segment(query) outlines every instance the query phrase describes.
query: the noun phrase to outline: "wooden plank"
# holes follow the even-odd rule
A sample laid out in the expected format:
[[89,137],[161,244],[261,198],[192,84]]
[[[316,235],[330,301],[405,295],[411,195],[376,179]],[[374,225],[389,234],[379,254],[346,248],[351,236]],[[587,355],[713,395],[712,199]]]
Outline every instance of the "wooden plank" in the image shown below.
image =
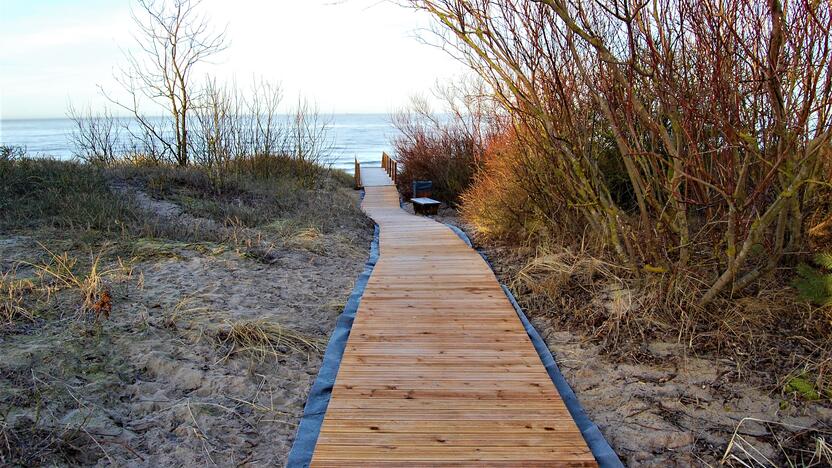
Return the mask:
[[457,461],[486,462],[494,460],[507,461],[520,459],[543,460],[565,462],[575,461],[580,462],[587,460],[587,455],[592,458],[585,446],[550,447],[529,444],[517,447],[498,447],[485,445],[474,447],[448,445],[412,446],[394,444],[386,445],[373,445],[369,443],[347,446],[330,443],[316,446],[315,456],[323,460],[332,459],[371,461],[397,461],[418,463],[424,461]]
[[429,219],[409,215],[399,208],[399,197],[388,174],[394,164],[392,158],[384,157],[385,168],[360,168],[362,183],[366,188],[362,207],[380,226],[380,257],[364,292],[344,354],[313,458],[313,466],[389,466],[406,464],[424,466],[595,466],[595,461],[548,376],[517,315],[485,261],[448,228]]
[[[576,462],[562,463],[551,461],[529,460],[515,460],[507,461],[489,460],[487,466],[493,468],[509,467],[538,468],[547,468],[567,466],[572,467],[589,467],[598,466],[593,462]],[[329,459],[316,462],[315,466],[323,468],[368,467],[402,467],[402,461],[387,461],[379,460],[356,462],[351,460],[337,459]],[[429,462],[421,461],[418,464],[419,467],[430,468],[442,468],[476,466],[482,466],[482,464],[472,464],[471,462],[457,461],[434,460]]]
[[505,434],[548,434],[558,432],[564,432],[575,424],[568,419],[556,420],[548,419],[544,420],[514,421],[508,421],[500,419],[482,420],[475,424],[465,421],[436,419],[415,421],[403,421],[386,418],[371,422],[357,420],[328,418],[326,422],[328,432],[351,432],[418,434],[444,433],[465,434],[480,434],[481,436]]
[[[470,434],[451,432],[447,432],[435,434],[413,433],[381,433],[376,431],[372,433],[374,442],[384,445],[415,446],[450,445],[464,447],[474,447],[484,445],[496,447],[519,447],[532,446],[555,447],[574,447],[582,442],[581,434],[561,434],[556,438],[547,433],[530,433]],[[358,445],[367,441],[367,432],[346,433],[328,434],[321,438],[320,443],[338,445]]]
[[398,398],[340,398],[329,403],[329,409],[359,409],[363,408],[376,409],[386,409],[421,410],[444,409],[451,407],[459,409],[465,408],[476,409],[510,408],[521,409],[549,409],[559,401],[557,395],[553,395],[549,398],[538,398],[506,400],[491,400],[475,399],[453,400],[408,399]]
[[392,398],[407,398],[414,399],[418,398],[435,399],[464,399],[468,398],[501,400],[508,399],[522,399],[551,397],[551,393],[548,389],[534,388],[517,389],[493,388],[449,388],[431,389],[399,388],[393,385],[386,388],[380,388],[376,385],[368,385],[346,384],[335,392],[332,397]]

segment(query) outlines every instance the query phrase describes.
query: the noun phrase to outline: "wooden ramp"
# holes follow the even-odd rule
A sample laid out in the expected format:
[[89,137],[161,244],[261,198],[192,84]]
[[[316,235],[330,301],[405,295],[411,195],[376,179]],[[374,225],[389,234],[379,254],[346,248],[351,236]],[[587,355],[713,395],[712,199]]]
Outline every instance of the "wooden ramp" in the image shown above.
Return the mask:
[[311,463],[319,467],[415,465],[422,466],[596,466],[595,460],[555,388],[513,308],[488,265],[449,228],[427,218],[410,215],[399,207],[399,195],[382,168],[361,168],[361,178],[366,191],[362,209],[380,226],[380,256],[360,303]]

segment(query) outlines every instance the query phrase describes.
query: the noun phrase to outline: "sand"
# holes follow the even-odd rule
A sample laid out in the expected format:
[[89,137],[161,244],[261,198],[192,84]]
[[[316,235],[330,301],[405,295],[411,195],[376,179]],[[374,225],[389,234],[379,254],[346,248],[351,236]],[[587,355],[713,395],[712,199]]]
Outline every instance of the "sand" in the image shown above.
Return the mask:
[[[109,319],[96,326],[81,322],[67,311],[76,309],[77,295],[67,291],[52,298],[53,318],[23,324],[0,334],[0,423],[0,443],[15,446],[0,463],[159,466],[284,465],[310,387],[323,357],[320,352],[277,346],[274,353],[261,355],[231,347],[220,340],[232,321],[259,320],[278,323],[324,346],[367,256],[372,234],[371,223],[360,229],[345,228],[332,234],[305,234],[294,245],[270,244],[267,230],[255,246],[204,242],[194,243],[142,240],[132,245],[132,272],[110,278],[114,307]],[[16,269],[18,276],[31,275],[31,270],[19,261],[40,262],[44,255],[36,240],[44,241],[45,234],[0,238],[0,267],[4,272]],[[143,208],[169,222],[198,222],[210,227],[212,221],[195,219],[169,204],[140,195]]]

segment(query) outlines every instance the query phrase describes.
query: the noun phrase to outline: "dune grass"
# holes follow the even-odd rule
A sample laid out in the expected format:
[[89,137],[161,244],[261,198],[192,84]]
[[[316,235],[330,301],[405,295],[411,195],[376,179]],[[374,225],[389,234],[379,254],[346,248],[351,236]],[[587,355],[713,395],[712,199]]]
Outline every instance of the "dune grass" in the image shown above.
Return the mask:
[[323,348],[323,344],[320,340],[314,339],[276,322],[259,320],[245,320],[227,321],[215,333],[216,342],[226,351],[224,360],[236,354],[246,354],[254,357],[261,361],[271,357],[276,358],[288,352],[295,352],[308,354],[319,354]]
[[[236,410],[243,403],[270,416],[262,424],[293,425],[294,415],[280,403],[265,403],[257,394],[274,391],[264,380],[307,374],[303,362],[313,366],[323,346],[323,332],[300,316],[297,327],[281,318],[286,311],[275,304],[275,316],[261,313],[250,319],[235,301],[203,293],[199,281],[169,294],[156,275],[191,271],[185,263],[195,261],[235,282],[237,272],[276,275],[286,262],[286,272],[326,262],[323,278],[331,278],[331,266],[352,264],[356,247],[369,242],[372,230],[358,208],[350,178],[339,172],[274,157],[253,158],[222,173],[203,167],[178,167],[135,160],[104,166],[28,157],[20,151],[0,157],[0,340],[5,358],[0,366],[0,464],[51,465],[83,465],[130,460],[155,450],[110,437],[142,418],[133,411],[143,405],[126,396],[138,379],[157,378],[166,381],[165,393],[172,396],[193,382],[166,374],[158,360],[177,367],[186,362],[198,373],[206,369],[250,367],[260,373],[256,387],[233,376],[242,389],[221,387],[218,395],[194,396],[193,404],[219,405],[234,400],[233,415],[240,421],[250,413]],[[165,409],[150,411],[155,425],[168,417]],[[157,294],[146,291],[145,274],[149,284],[166,292]],[[244,294],[259,295],[265,279]],[[160,359],[145,361],[147,345]],[[310,288],[321,287],[321,279],[312,274]]]
[[[342,171],[319,168],[316,177],[310,182],[308,173],[312,170],[305,168],[309,163],[279,156],[253,158],[243,158],[220,177],[206,168],[169,166],[140,167],[124,164],[113,167],[106,172],[109,176],[146,188],[149,195],[177,203],[193,216],[210,219],[227,226],[234,225],[251,228],[260,227],[280,220],[303,219],[307,225],[314,224],[324,231],[330,231],[335,227],[354,218],[354,207],[349,196],[352,187],[351,178]],[[245,162],[256,158],[259,162]]]
[[49,256],[49,261],[42,264],[28,264],[35,269],[40,280],[40,287],[47,297],[58,291],[66,289],[77,291],[80,297],[80,304],[76,313],[77,318],[84,319],[90,316],[95,323],[108,319],[112,309],[112,280],[119,278],[129,281],[132,277],[132,268],[127,265],[119,258],[109,267],[102,266],[102,253],[91,255],[88,264],[81,265],[78,258],[71,255],[67,251],[59,254],[42,245],[41,246]]
[[[104,167],[71,161],[27,157],[22,150],[4,147],[0,160],[0,234],[25,236],[39,243],[43,261],[23,262],[39,276],[32,279],[18,278],[13,272],[0,270],[0,321],[7,324],[34,319],[35,313],[29,303],[36,296],[49,296],[60,290],[76,290],[80,298],[77,315],[98,322],[110,313],[114,299],[107,278],[121,274],[130,275],[124,259],[136,262],[157,257],[176,258],[188,250],[217,255],[230,250],[239,251],[242,256],[270,263],[274,249],[291,248],[323,253],[325,237],[344,227],[366,227],[368,221],[358,212],[349,176],[341,172],[280,156],[259,156],[234,160],[222,175],[205,167],[136,163],[126,160]],[[123,191],[123,187],[144,192],[152,200],[164,201],[191,218],[172,219],[161,216]]]
[[346,223],[361,223],[351,197],[351,178],[343,172],[319,167],[314,171],[308,167],[309,162],[278,156],[242,158],[220,176],[210,169],[196,166],[184,167],[163,164],[147,165],[124,161],[106,168],[70,161],[28,157],[21,152],[0,159],[0,232],[10,233],[39,228],[47,228],[102,237],[165,238],[184,241],[223,240],[216,233],[194,232],[193,227],[156,223],[133,200],[113,191],[113,183],[128,184],[146,192],[150,197],[175,202],[192,216],[213,220],[225,227],[253,228],[285,220],[303,220],[303,226],[327,233]]
[[29,228],[48,227],[78,231],[92,230],[108,232],[120,232],[126,225],[138,222],[136,212],[130,202],[115,195],[108,187],[104,172],[100,169],[86,164],[48,159],[24,158],[0,160],[0,232],[16,231]]

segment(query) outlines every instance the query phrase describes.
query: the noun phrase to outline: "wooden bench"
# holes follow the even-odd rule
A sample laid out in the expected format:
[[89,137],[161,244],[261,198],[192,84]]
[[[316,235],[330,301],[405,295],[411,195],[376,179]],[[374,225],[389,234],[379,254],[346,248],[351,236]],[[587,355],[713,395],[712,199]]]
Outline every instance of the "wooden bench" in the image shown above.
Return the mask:
[[411,201],[413,204],[415,214],[431,215],[435,215],[438,213],[438,209],[442,202],[429,198],[425,197],[420,197],[416,198],[412,198]]

